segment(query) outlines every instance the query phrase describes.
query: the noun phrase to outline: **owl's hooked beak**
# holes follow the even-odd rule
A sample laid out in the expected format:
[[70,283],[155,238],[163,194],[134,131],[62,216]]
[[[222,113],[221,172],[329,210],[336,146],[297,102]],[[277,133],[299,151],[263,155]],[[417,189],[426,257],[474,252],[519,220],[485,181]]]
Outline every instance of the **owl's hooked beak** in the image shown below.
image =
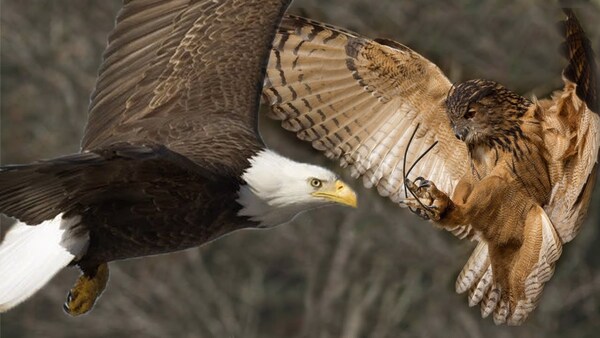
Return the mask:
[[466,136],[468,132],[467,128],[465,127],[461,127],[453,126],[453,130],[456,138],[463,142],[466,140]]

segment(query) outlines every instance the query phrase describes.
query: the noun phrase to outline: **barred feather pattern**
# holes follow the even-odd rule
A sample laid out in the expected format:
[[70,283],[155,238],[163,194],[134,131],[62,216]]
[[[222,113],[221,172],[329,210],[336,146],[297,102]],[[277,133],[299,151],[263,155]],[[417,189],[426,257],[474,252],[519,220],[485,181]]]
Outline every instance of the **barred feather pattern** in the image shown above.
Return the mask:
[[[502,287],[494,279],[489,257],[488,244],[482,240],[477,245],[456,281],[456,293],[463,293],[468,291],[468,302],[471,307],[480,304],[481,314],[484,318],[493,313],[494,323],[499,324],[520,325],[537,306],[545,284],[553,276],[555,263],[559,258],[562,252],[562,243],[551,221],[542,208],[538,207],[535,212],[537,220],[527,222],[525,233],[527,237],[519,254],[515,259],[513,272],[509,282],[516,286],[524,285],[524,294],[512,308],[506,297],[502,297]],[[530,271],[527,276],[519,276],[519,271]],[[532,264],[532,268],[523,268]]]
[[[295,133],[302,140],[309,142],[329,158],[338,159],[343,167],[349,167],[353,176],[362,179],[365,187],[376,187],[379,193],[397,203],[404,198],[403,183],[404,156],[408,167],[435,141],[440,142],[414,168],[407,178],[423,177],[435,183],[438,189],[453,198],[460,180],[468,175],[469,157],[464,143],[456,140],[451,129],[444,102],[451,87],[450,82],[434,64],[402,44],[384,39],[369,39],[349,31],[296,16],[285,16],[273,44],[263,91],[264,101],[271,106],[270,117],[281,121],[283,127]],[[533,99],[531,114],[533,127],[541,126],[543,141],[539,153],[544,153],[537,170],[548,172],[551,189],[549,196],[541,196],[533,217],[521,223],[508,225],[524,236],[522,247],[512,263],[520,267],[510,268],[510,281],[499,283],[494,277],[488,249],[494,242],[486,242],[472,225],[459,223],[443,227],[459,238],[475,239],[479,243],[456,281],[456,292],[466,293],[471,306],[480,305],[482,317],[492,316],[497,324],[520,325],[537,305],[545,283],[551,278],[556,260],[561,256],[562,244],[573,239],[578,232],[589,205],[596,175],[597,156],[600,144],[600,119],[596,113],[597,97],[594,57],[586,37],[571,10],[564,10],[568,18],[564,28],[566,41],[563,47],[569,63],[563,72],[564,88],[545,100]],[[507,296],[516,290],[519,295],[512,300]],[[414,131],[416,136],[409,142]]]
[[[407,47],[382,40],[381,43],[361,37],[354,33],[295,16],[287,16],[283,20],[274,42],[263,93],[268,104],[272,106],[270,117],[281,120],[284,128],[296,133],[300,139],[307,141],[330,158],[339,159],[343,167],[349,166],[354,177],[362,176],[365,187],[376,187],[379,193],[398,203],[403,197],[403,157],[408,146],[407,163],[409,167],[435,140],[440,143],[416,165],[413,171],[434,180],[440,189],[451,195],[466,166],[467,153],[465,145],[454,137],[443,104],[451,84],[438,67]],[[418,123],[419,127],[411,145],[407,144]]]

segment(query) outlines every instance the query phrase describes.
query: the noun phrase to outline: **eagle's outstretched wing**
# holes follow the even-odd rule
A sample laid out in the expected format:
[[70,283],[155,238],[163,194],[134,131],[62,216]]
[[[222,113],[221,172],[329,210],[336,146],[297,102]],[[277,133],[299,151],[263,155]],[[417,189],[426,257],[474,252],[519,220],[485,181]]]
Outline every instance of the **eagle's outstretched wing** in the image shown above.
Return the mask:
[[[331,158],[340,158],[342,166],[350,166],[354,177],[362,176],[366,187],[376,186],[379,193],[397,202],[404,198],[403,173],[405,153],[408,168],[435,142],[440,142],[416,164],[410,176],[423,175],[436,182],[441,189],[450,195],[467,169],[467,150],[465,144],[456,139],[449,123],[444,102],[452,85],[437,66],[409,48],[389,40],[370,40],[354,33],[299,17],[285,15],[273,44],[263,93],[268,103],[272,106],[271,117],[281,120],[284,128],[296,132],[300,139],[311,142],[313,146]],[[416,128],[416,134],[408,145]]]
[[158,143],[206,166],[214,166],[221,170],[240,170],[255,146],[262,145],[257,132],[257,113],[265,68],[275,30],[290,0],[246,0],[224,1],[172,0],[140,1],[125,0],[105,51],[96,87],[91,96],[88,122],[82,142],[82,150],[96,149],[120,142],[136,144]]

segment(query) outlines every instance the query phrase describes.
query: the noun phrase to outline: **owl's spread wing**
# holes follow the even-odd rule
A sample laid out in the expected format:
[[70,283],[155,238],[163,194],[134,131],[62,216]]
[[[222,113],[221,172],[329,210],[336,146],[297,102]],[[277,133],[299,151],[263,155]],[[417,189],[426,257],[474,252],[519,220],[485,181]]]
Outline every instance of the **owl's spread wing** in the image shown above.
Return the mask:
[[569,90],[574,90],[578,98],[591,110],[596,113],[600,113],[600,102],[598,90],[599,85],[598,80],[598,70],[591,44],[572,9],[564,8],[567,19],[561,23],[560,27],[565,38],[561,48],[568,61],[568,64],[563,71],[563,76],[568,87],[570,83],[577,85]]
[[[440,142],[416,164],[409,177],[423,176],[435,182],[438,188],[450,195],[467,169],[467,150],[465,145],[455,138],[445,111],[444,101],[452,85],[436,65],[403,45],[389,40],[371,40],[341,29],[295,16],[286,16],[282,21],[271,52],[263,94],[272,108],[271,117],[281,120],[283,127],[296,133],[300,139],[307,141],[330,158],[340,159],[342,166],[350,166],[354,177],[362,176],[366,187],[376,186],[379,193],[397,202],[405,197],[403,186],[403,159],[406,151],[406,167],[410,167],[436,140]],[[410,145],[408,140],[419,126]],[[464,227],[457,232],[468,232]]]
[[568,19],[561,25],[565,38],[562,48],[569,63],[563,71],[564,89],[556,93],[550,99],[539,102],[545,109],[545,114],[542,122],[545,130],[545,143],[550,155],[549,160],[553,190],[550,202],[545,209],[556,228],[563,242],[568,242],[576,236],[582,223],[590,201],[596,177],[597,160],[600,143],[600,126],[598,94],[598,70],[590,43],[576,17],[570,9],[564,9]]

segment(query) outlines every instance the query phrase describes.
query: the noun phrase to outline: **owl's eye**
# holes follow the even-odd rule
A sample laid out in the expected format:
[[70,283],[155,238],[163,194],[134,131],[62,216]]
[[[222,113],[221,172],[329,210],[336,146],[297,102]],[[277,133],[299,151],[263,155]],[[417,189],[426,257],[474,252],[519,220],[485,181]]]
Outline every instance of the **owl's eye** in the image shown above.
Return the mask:
[[467,111],[463,116],[463,118],[467,119],[471,119],[473,118],[475,114],[475,110],[471,108],[472,109],[467,110]]
[[311,178],[313,179],[310,179],[310,185],[315,188],[320,188],[322,185],[323,184],[321,180],[315,178]]

